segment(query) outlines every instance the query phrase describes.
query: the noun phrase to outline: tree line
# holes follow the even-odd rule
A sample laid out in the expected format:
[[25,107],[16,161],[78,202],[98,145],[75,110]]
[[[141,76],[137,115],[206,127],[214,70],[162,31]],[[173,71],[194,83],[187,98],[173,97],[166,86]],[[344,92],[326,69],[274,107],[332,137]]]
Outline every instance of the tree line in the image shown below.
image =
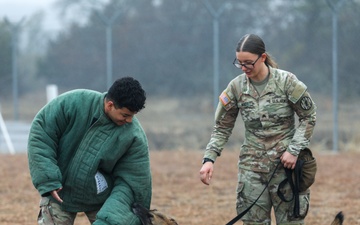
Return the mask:
[[[153,95],[190,97],[194,95],[213,95],[213,17],[201,0],[166,0],[161,1],[121,0],[109,1],[100,7],[81,0],[58,0],[58,10],[64,12],[75,6],[88,12],[85,23],[79,23],[75,20],[55,37],[49,40],[46,35],[27,43],[31,46],[45,46],[38,52],[24,50],[18,53],[21,57],[19,75],[20,86],[23,94],[34,89],[41,83],[55,83],[62,89],[87,88],[103,91],[107,90],[106,83],[107,64],[106,55],[106,27],[99,15],[109,18],[116,13],[121,12],[112,27],[112,63],[113,79],[124,76],[134,76],[142,82],[148,94]],[[223,9],[222,14],[218,17],[219,27],[219,62],[220,76],[219,83],[221,91],[230,80],[242,72],[231,65],[235,55],[235,48],[238,40],[247,33],[255,33],[261,36],[267,46],[267,50],[275,59],[281,68],[292,72],[307,84],[311,91],[326,94],[331,94],[332,54],[332,12],[326,0],[317,1],[309,0],[268,0],[246,0],[242,1],[230,0],[222,1],[208,0],[214,10]],[[339,90],[342,96],[358,97],[360,93],[358,86],[360,79],[357,72],[359,46],[357,42],[360,35],[360,2],[355,0],[346,0],[338,15],[338,72]],[[2,97],[11,87],[11,34],[4,21],[0,21],[0,93]]]

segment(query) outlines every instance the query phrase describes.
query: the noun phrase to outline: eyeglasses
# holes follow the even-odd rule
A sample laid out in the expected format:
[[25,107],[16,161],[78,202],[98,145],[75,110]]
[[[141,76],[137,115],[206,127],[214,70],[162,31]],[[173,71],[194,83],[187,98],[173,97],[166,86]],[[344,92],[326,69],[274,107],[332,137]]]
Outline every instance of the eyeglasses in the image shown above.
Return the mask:
[[242,67],[244,67],[248,69],[254,69],[254,66],[255,64],[261,56],[260,54],[259,57],[252,63],[240,63],[237,58],[234,59],[233,64],[236,67],[240,69],[242,69]]

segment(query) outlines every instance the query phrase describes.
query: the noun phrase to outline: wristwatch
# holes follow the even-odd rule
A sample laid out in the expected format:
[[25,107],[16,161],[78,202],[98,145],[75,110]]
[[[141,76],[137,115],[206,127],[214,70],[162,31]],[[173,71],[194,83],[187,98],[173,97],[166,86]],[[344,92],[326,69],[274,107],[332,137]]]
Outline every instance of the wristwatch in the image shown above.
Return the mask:
[[207,163],[205,162],[210,162],[214,163],[214,161],[213,160],[208,158],[204,158],[202,162],[202,164]]

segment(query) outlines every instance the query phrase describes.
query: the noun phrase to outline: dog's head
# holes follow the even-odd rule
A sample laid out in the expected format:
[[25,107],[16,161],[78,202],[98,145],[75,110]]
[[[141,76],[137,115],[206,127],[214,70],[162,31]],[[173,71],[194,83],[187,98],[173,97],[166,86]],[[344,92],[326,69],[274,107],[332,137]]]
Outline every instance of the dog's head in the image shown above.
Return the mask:
[[132,207],[133,212],[138,216],[141,221],[143,225],[178,225],[178,223],[172,218],[168,217],[163,214],[159,212],[155,209],[154,210],[150,210],[137,203],[134,203]]

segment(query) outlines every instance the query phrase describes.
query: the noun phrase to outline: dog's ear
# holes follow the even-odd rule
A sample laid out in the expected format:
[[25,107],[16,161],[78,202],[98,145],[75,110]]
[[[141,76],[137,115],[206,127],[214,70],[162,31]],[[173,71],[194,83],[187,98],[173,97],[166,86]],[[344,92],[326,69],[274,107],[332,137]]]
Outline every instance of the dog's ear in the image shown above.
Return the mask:
[[340,211],[336,216],[334,220],[331,224],[332,225],[342,225],[344,220],[344,216],[342,212]]
[[174,220],[176,219],[171,218],[170,220],[173,224],[174,225],[178,225],[178,223]]

